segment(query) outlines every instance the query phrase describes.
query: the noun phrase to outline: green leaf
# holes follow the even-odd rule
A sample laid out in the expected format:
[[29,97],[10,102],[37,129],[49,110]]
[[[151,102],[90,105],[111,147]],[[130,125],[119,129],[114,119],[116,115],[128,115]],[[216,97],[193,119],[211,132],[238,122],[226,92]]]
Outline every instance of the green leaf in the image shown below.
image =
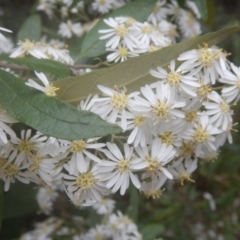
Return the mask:
[[194,1],[197,6],[203,20],[206,21],[208,18],[208,10],[206,0],[196,0]]
[[90,94],[98,93],[97,85],[99,84],[111,87],[117,86],[120,87],[126,87],[128,92],[137,91],[140,87],[153,82],[157,80],[149,74],[150,69],[153,69],[159,66],[165,67],[172,60],[177,58],[181,53],[198,47],[204,43],[208,43],[211,46],[216,44],[224,39],[232,33],[239,30],[240,26],[235,26],[211,33],[173,45],[151,53],[129,59],[124,62],[111,67],[92,72],[81,76],[63,79],[55,82],[54,85],[59,88],[58,97],[63,100],[74,104],[78,103],[82,99],[86,98]]
[[41,33],[41,20],[39,15],[35,14],[33,15],[32,15],[25,20],[19,31],[17,35],[17,39],[19,42],[19,40],[23,41],[26,39],[28,39],[32,41],[37,41],[40,39]]
[[[150,14],[153,10],[156,2],[156,0],[136,0],[138,1],[131,2],[127,4],[122,7],[117,9],[109,14],[104,16],[104,20],[110,17],[124,16],[128,16],[134,18],[138,21],[145,21]],[[97,30],[103,29],[107,29],[109,28],[102,19],[88,32],[88,33],[84,39],[82,45],[82,50],[80,56],[81,57],[87,57],[89,58],[99,56],[105,53],[106,52],[105,48],[106,40],[99,40],[100,35]]]
[[127,215],[135,222],[137,222],[139,210],[139,193],[137,189],[133,186],[131,186],[130,191],[130,204],[129,208],[127,212]]
[[0,105],[11,115],[18,120],[38,130],[44,134],[62,139],[73,140],[104,136],[111,133],[118,133],[122,130],[116,125],[110,124],[101,119],[99,116],[91,112],[85,111],[80,111],[70,105],[55,98],[46,96],[45,94],[39,91],[25,85],[23,81],[17,78],[13,75],[0,69]]
[[70,76],[71,74],[69,67],[64,64],[57,61],[46,59],[39,59],[31,57],[21,58],[9,58],[8,56],[4,55],[0,55],[0,59],[8,62],[23,66],[26,66],[31,69],[38,72],[50,73],[60,78],[65,78]]
[[3,183],[1,179],[0,184],[0,231],[1,233],[1,228],[3,217]]
[[159,224],[148,224],[147,226],[143,227],[143,230],[142,228],[141,232],[143,236],[143,239],[148,240],[152,240],[159,236],[159,234],[161,234],[164,230],[164,229],[163,225]]

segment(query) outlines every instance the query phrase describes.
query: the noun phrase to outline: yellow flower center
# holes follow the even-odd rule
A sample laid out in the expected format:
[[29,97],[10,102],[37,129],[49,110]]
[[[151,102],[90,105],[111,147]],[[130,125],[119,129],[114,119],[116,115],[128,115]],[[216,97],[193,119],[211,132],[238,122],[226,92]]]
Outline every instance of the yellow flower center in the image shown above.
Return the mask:
[[20,41],[20,44],[23,49],[23,50],[28,51],[33,49],[36,45],[33,41],[32,43],[29,39],[26,39],[24,42]]
[[130,17],[128,17],[126,22],[125,23],[127,27],[132,26],[136,21],[134,18]]
[[113,106],[117,109],[122,110],[126,107],[127,103],[128,95],[127,95],[123,93],[116,93],[112,96],[111,101]]
[[122,37],[126,36],[127,32],[127,28],[124,26],[119,26],[116,30],[116,34],[120,36],[121,37]]
[[106,0],[100,0],[99,3],[99,4],[104,5],[106,2]]
[[5,168],[7,164],[7,160],[5,158],[1,157],[0,158],[0,169],[1,169]]
[[15,165],[10,163],[6,168],[5,170],[4,168],[4,173],[9,176],[11,177],[12,176],[16,175],[19,171],[19,170]]
[[231,110],[227,102],[226,101],[222,101],[221,103],[220,101],[220,108],[223,114],[224,113],[227,114],[225,113],[230,113],[231,111]]
[[50,97],[52,97],[56,96],[55,90],[56,91],[60,89],[53,86],[49,85],[51,86],[47,86],[45,89],[45,94]]
[[237,82],[237,86],[240,90],[240,79],[238,79]]
[[32,151],[34,150],[34,146],[33,143],[27,140],[21,140],[18,145],[18,149],[21,151],[26,152],[24,153],[28,154]]
[[71,152],[75,153],[78,152],[82,152],[86,147],[86,142],[83,140],[76,140],[72,142],[71,147]]
[[202,48],[198,50],[199,56],[198,55],[198,60],[206,67],[211,67],[213,63],[217,56],[217,55],[213,53],[208,49],[208,45],[206,43],[205,46]]
[[175,28],[173,28],[173,27],[169,29],[168,34],[169,36],[176,37],[177,36],[177,32]]
[[148,158],[146,159],[148,163],[147,170],[150,171],[157,171],[159,167],[160,164],[158,163],[160,162],[156,161],[158,160],[150,157],[146,157]]
[[212,90],[212,88],[208,85],[204,85],[200,80],[199,84],[200,82],[200,87],[197,88],[197,93],[200,98],[205,98],[209,92],[210,93]]
[[195,21],[195,18],[191,12],[188,12],[187,17],[187,25],[190,27],[192,27]]
[[144,122],[146,118],[141,116],[135,116],[134,120],[134,124],[137,126],[139,126]]
[[152,33],[153,29],[151,26],[146,25],[146,27],[145,25],[142,29],[142,32],[148,35]]
[[159,100],[158,104],[157,104],[154,106],[152,106],[152,111],[153,115],[159,118],[160,119],[162,119],[166,121],[169,116],[169,114],[170,106],[166,104],[165,100],[164,102],[160,102]]
[[171,132],[165,132],[160,136],[162,143],[166,143],[168,146],[173,144],[174,137]]
[[119,48],[118,53],[120,56],[127,56],[128,52],[129,51],[125,48],[121,48],[123,47]]
[[148,52],[149,50],[149,52],[153,52],[157,50],[161,49],[161,46],[160,48],[154,45],[150,45],[149,48]]
[[132,223],[132,220],[127,217],[123,216],[122,216],[118,218],[118,222],[121,223],[128,225]]
[[194,136],[194,140],[199,143],[203,143],[208,139],[209,139],[211,135],[207,133],[205,129],[201,128],[201,126],[199,126],[196,130]]
[[100,233],[96,233],[96,235],[94,237],[95,240],[104,240],[105,239],[105,235],[104,235]]
[[94,177],[92,173],[82,173],[76,180],[76,184],[80,187],[85,189],[89,189],[93,187],[91,186],[93,186],[95,182]]
[[181,153],[185,156],[187,157],[191,157],[194,151],[194,146],[195,146],[194,142],[190,142],[192,141],[188,142],[183,142],[180,148]]
[[195,122],[194,121],[197,115],[197,111],[189,111],[191,112],[186,112],[185,115],[185,120],[189,123]]
[[147,198],[151,198],[156,199],[160,198],[163,192],[163,190],[162,192],[159,188],[158,190],[151,190],[143,191],[143,193],[146,197]]
[[121,172],[128,172],[129,171],[129,167],[130,165],[128,160],[124,159],[123,159],[119,161],[117,167],[117,169]]
[[180,172],[178,178],[182,186],[184,185],[184,181],[188,181],[195,182],[194,180],[190,178],[190,176],[188,172],[182,172],[181,174]]
[[167,77],[167,81],[170,86],[178,86],[180,82],[181,75],[179,73],[171,72],[170,72]]

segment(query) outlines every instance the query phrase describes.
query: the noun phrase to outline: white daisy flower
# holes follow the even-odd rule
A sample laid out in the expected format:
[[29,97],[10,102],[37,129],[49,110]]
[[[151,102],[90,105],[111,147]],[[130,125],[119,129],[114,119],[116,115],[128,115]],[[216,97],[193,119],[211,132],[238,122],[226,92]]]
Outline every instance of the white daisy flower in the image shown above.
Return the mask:
[[[85,158],[86,167],[85,170],[81,170],[81,173],[76,167],[71,175],[65,174],[63,176],[65,185],[67,185],[67,191],[71,193],[76,194],[75,193],[80,196],[83,194],[84,195],[86,199],[90,199],[94,201],[100,202],[102,198],[102,194],[103,195],[110,192],[106,189],[99,174],[99,165],[94,164],[90,164],[91,162],[89,158]],[[64,165],[64,166],[69,173],[70,171],[70,166],[68,165]]]
[[49,216],[53,209],[53,202],[57,197],[59,194],[55,190],[48,186],[44,187],[40,187],[38,190],[36,197],[36,199],[40,209],[40,213],[43,213]]
[[[111,38],[106,42],[106,47],[111,47],[109,48],[115,49],[119,45],[120,41],[124,42],[128,49],[132,51],[136,48],[139,44],[134,34],[136,30],[134,30],[125,23],[124,23],[122,19],[116,19],[110,18],[108,19],[104,19],[104,21],[107,25],[111,27],[110,29],[99,30],[99,34],[104,34],[98,39],[106,39]],[[127,19],[126,17],[124,20]]]
[[152,135],[151,131],[150,131],[152,126],[151,125],[151,120],[146,117],[138,113],[136,113],[132,112],[131,115],[130,119],[128,121],[128,125],[127,130],[131,130],[131,132],[129,135],[127,142],[129,144],[133,144],[135,148],[136,147],[139,145],[142,146],[146,146],[147,142],[148,142]]
[[225,72],[226,65],[219,62],[223,61],[222,55],[222,51],[216,47],[214,46],[209,48],[207,44],[205,44],[203,48],[198,49],[190,50],[179,55],[179,56],[177,60],[181,61],[185,61],[182,65],[183,68],[191,70],[196,67],[195,74],[202,69],[204,73],[208,72],[210,78],[209,79],[212,84],[215,84],[216,80],[219,76],[219,74],[222,74],[224,70]]
[[[62,151],[61,148],[57,148],[56,149],[54,145],[48,145],[46,142],[43,146],[35,152],[31,153],[28,157],[29,164],[28,169],[30,172],[35,173],[38,177],[39,175],[40,179],[48,185],[51,186],[53,182],[53,178],[62,170],[62,166],[58,167],[57,168],[55,164],[66,157],[67,153],[59,154]],[[57,157],[51,157],[51,155],[55,155]]]
[[105,225],[97,225],[93,228],[92,228],[86,233],[82,236],[82,239],[94,240],[95,239],[107,239],[109,234],[108,233],[108,232]]
[[[179,180],[182,186],[183,184],[184,186],[184,181],[188,181],[195,182],[191,179],[191,175],[197,168],[197,159],[191,160],[193,159],[187,159],[183,160],[183,158],[180,158],[179,160],[175,162],[170,166],[169,165],[168,170],[172,173],[173,177]],[[184,165],[183,163],[184,160]]]
[[176,153],[176,152],[173,147],[174,146],[167,146],[167,144],[161,143],[161,141],[157,138],[155,138],[152,143],[150,153],[148,147],[144,146],[145,147],[138,147],[135,149],[139,157],[143,160],[146,165],[145,170],[148,172],[142,176],[145,178],[148,177],[160,176],[162,173],[171,180],[173,178],[171,173],[169,172],[165,166],[167,164],[173,159]]
[[69,52],[67,49],[58,49],[60,48],[56,45],[57,46],[44,45],[43,47],[45,54],[50,58],[48,59],[53,59],[53,60],[61,62],[69,65],[73,65],[74,63],[73,59],[70,57]]
[[139,40],[140,44],[144,44],[148,46],[151,44],[149,43],[153,43],[158,46],[161,45],[162,45],[161,39],[158,37],[162,35],[160,33],[157,29],[157,28],[147,22],[141,23],[142,22],[138,22],[135,24],[136,30],[135,37]]
[[181,141],[181,133],[185,127],[185,123],[183,119],[179,119],[169,122],[165,123],[164,125],[160,123],[157,125],[157,129],[153,134],[154,136],[159,137],[160,140],[161,138],[161,142],[167,144],[167,146],[172,146],[176,147],[180,145]]
[[177,29],[177,25],[171,23],[165,20],[161,20],[157,26],[159,31],[165,36],[166,36],[170,39],[172,43],[176,43],[176,38],[179,38],[179,34]]
[[146,101],[144,98],[137,96],[134,99],[134,101],[131,101],[131,109],[144,115],[149,117],[156,123],[162,121],[166,122],[172,119],[183,118],[185,114],[181,111],[175,108],[185,107],[185,102],[181,101],[176,101],[176,93],[174,89],[167,85],[162,82],[157,82],[155,86],[156,86],[156,94],[153,90],[148,84],[140,89],[142,93],[146,99]]
[[53,13],[54,7],[55,9],[54,2],[52,1],[46,0],[42,0],[40,1],[39,2],[39,3],[36,8],[38,11],[42,11],[46,13],[50,19],[51,18],[53,17]]
[[124,195],[129,186],[129,178],[130,178],[134,186],[139,189],[141,185],[136,175],[133,174],[133,171],[138,171],[145,168],[147,165],[142,159],[136,158],[133,154],[133,148],[128,145],[129,144],[124,144],[124,156],[116,145],[117,144],[107,143],[107,146],[109,150],[105,150],[104,154],[109,158],[109,161],[104,160],[98,165],[102,166],[98,169],[103,175],[102,180],[107,181],[106,186],[108,188],[112,188],[112,192],[115,193],[120,189],[120,195]]
[[11,141],[19,151],[19,154],[17,155],[23,155],[23,158],[26,159],[33,153],[37,152],[38,150],[42,148],[45,143],[45,140],[47,140],[47,137],[45,136],[39,136],[38,134],[31,136],[33,130],[29,129],[27,131],[23,130],[21,132],[21,138],[15,137],[11,137],[10,141]]
[[174,87],[182,91],[182,90],[188,94],[192,96],[197,96],[196,91],[196,87],[197,87],[201,86],[197,83],[197,78],[193,76],[194,75],[190,73],[186,74],[186,70],[180,66],[175,70],[175,59],[170,62],[169,68],[169,72],[168,72],[164,69],[160,67],[157,68],[157,72],[156,70],[150,70],[150,74],[155,77],[162,80],[172,87]]
[[108,62],[118,62],[120,59],[120,62],[122,62],[126,60],[131,57],[135,57],[140,55],[139,54],[143,52],[143,50],[135,50],[129,51],[125,44],[123,43],[119,43],[119,45],[115,48],[117,49],[107,48],[106,50],[111,52],[113,53],[108,54],[107,57],[106,56]]
[[39,73],[35,72],[35,73],[40,81],[44,84],[44,86],[40,85],[34,81],[35,80],[29,79],[25,84],[29,86],[30,87],[37,89],[45,93],[47,96],[52,97],[56,96],[55,90],[56,91],[60,89],[55,87],[48,81],[44,73]]
[[15,48],[12,53],[11,53],[9,57],[12,58],[23,57],[27,55],[30,55],[38,59],[46,59],[48,58],[46,54],[45,54],[43,49],[41,45],[42,44],[31,42],[30,40],[26,39],[24,42],[20,41],[19,40],[19,44],[18,42],[19,47]]
[[83,33],[83,29],[80,23],[73,23],[71,22],[73,21],[69,20],[65,23],[66,22],[62,22],[59,26],[58,34],[63,37],[71,38],[73,35],[77,35],[75,36],[80,37]]
[[189,141],[193,141],[197,144],[196,145],[195,153],[197,157],[199,156],[203,147],[204,146],[205,146],[210,150],[216,150],[216,146],[214,145],[215,139],[216,138],[212,136],[222,132],[223,131],[219,129],[211,124],[207,115],[203,115],[199,118],[199,122],[195,124],[193,128],[189,128],[182,132],[182,137],[187,140]]
[[22,161],[15,161],[18,153],[18,152],[16,149],[11,152],[6,153],[2,155],[0,152],[0,178],[5,182],[4,185],[4,191],[8,191],[11,183],[15,183],[15,179],[16,179],[26,184],[29,184],[30,182],[28,176],[27,171],[23,171],[26,170],[27,166],[26,164],[21,164]]
[[147,20],[147,21],[152,23],[152,24],[156,26],[162,19],[166,19],[168,14],[169,14],[169,9],[168,9],[166,4],[166,0],[158,0],[154,8],[152,13],[149,16]]
[[71,155],[70,161],[68,162],[69,166],[68,168],[69,170],[69,174],[73,174],[75,169],[78,169],[79,172],[85,172],[87,169],[87,162],[86,164],[84,155],[88,157],[95,162],[101,162],[101,159],[94,154],[90,152],[91,149],[96,151],[103,151],[102,147],[106,146],[105,145],[104,143],[92,143],[99,139],[100,138],[93,138],[91,139],[83,140],[83,139],[71,141],[68,141],[68,145],[66,146],[67,150]]
[[235,101],[233,102],[238,102],[240,98],[240,67],[235,66],[232,62],[230,65],[233,72],[233,73],[226,69],[223,74],[222,78],[219,79],[220,82],[225,83],[230,85],[232,85],[228,87],[224,87],[222,90],[222,96],[228,100],[230,102]]
[[165,182],[166,182],[167,178],[167,177],[163,174],[157,177],[153,177],[150,181],[150,182],[143,181],[141,185],[140,192],[141,192],[148,198],[154,198],[152,199],[160,198],[162,194],[163,190],[161,190],[161,188]]
[[195,15],[197,19],[200,19],[201,17],[201,15],[197,6],[195,2],[193,1],[188,1],[190,0],[186,1],[186,5]]
[[224,100],[217,92],[213,91],[212,93],[208,95],[208,99],[212,101],[213,102],[207,101],[208,102],[203,102],[203,104],[207,110],[207,111],[203,113],[209,116],[210,116],[210,123],[215,125],[215,126],[220,128],[225,131],[226,131],[232,121],[233,110],[231,110],[228,101]]
[[232,144],[233,142],[233,138],[231,132],[238,132],[238,130],[234,128],[238,123],[234,123],[230,122],[226,130],[225,130],[221,133],[216,136],[216,142],[217,144],[218,142],[217,147],[223,146],[224,145],[227,140],[229,144]]
[[98,85],[99,90],[107,97],[92,99],[93,102],[96,103],[95,107],[90,110],[99,115],[105,120],[106,120],[111,123],[116,123],[118,118],[119,120],[120,118],[120,125],[124,132],[125,131],[127,127],[127,108],[129,107],[129,103],[130,99],[139,94],[139,92],[134,92],[128,95],[126,93],[126,88],[121,91],[117,90],[117,91],[107,87],[101,86],[103,85]]
[[103,198],[102,200],[94,205],[93,206],[93,207],[96,211],[98,214],[104,215],[106,214],[110,214],[114,211],[113,210],[115,207],[116,202],[114,200],[106,198]]
[[179,26],[184,39],[193,38],[198,36],[202,33],[201,28],[200,22],[198,21],[192,13],[192,12],[181,9],[179,12],[178,17],[177,16]]
[[93,10],[94,10],[102,14],[105,14],[109,12],[113,7],[113,2],[115,1],[111,0],[94,0],[94,3],[93,1],[92,6]]

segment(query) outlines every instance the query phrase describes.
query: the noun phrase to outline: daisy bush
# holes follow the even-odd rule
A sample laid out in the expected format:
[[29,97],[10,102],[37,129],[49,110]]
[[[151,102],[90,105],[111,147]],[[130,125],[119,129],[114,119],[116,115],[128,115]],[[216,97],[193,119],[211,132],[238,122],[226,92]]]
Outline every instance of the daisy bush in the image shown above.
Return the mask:
[[[143,214],[157,204],[165,204],[170,195],[182,186],[202,184],[196,176],[197,169],[206,166],[219,155],[222,147],[233,142],[232,133],[237,131],[234,112],[240,99],[240,68],[230,58],[230,53],[215,45],[233,31],[240,30],[237,26],[199,37],[202,31],[203,20],[206,21],[206,1],[144,0],[127,1],[103,0],[84,1],[62,0],[41,0],[34,3],[31,9],[32,15],[27,17],[22,26],[3,25],[0,29],[0,131],[0,177],[4,195],[14,191],[14,186],[22,186],[27,184],[34,194],[34,201],[38,207],[37,214],[44,217],[42,222],[35,223],[34,229],[21,235],[20,240],[70,239],[74,240],[109,239],[139,240],[144,239],[158,239],[162,235],[174,238],[174,229],[165,230],[161,225],[155,224],[158,215],[139,224],[137,220],[139,211],[143,206]],[[193,239],[211,239],[198,237],[205,227],[199,222],[192,223]],[[216,204],[211,192],[206,190],[202,196],[209,205],[212,211],[216,211]],[[226,239],[212,228],[206,232],[213,239]],[[138,207],[138,203],[144,199],[146,205]],[[72,203],[68,210],[64,206]]]

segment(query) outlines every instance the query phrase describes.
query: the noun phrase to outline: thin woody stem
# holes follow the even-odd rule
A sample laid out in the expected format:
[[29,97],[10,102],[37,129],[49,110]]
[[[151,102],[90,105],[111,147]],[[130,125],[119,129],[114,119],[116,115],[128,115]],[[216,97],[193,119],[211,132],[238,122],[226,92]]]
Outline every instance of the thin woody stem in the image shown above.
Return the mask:
[[0,62],[0,67],[5,68],[9,68],[15,70],[29,70],[29,68],[24,66],[20,66],[15,64],[11,64],[2,62]]

